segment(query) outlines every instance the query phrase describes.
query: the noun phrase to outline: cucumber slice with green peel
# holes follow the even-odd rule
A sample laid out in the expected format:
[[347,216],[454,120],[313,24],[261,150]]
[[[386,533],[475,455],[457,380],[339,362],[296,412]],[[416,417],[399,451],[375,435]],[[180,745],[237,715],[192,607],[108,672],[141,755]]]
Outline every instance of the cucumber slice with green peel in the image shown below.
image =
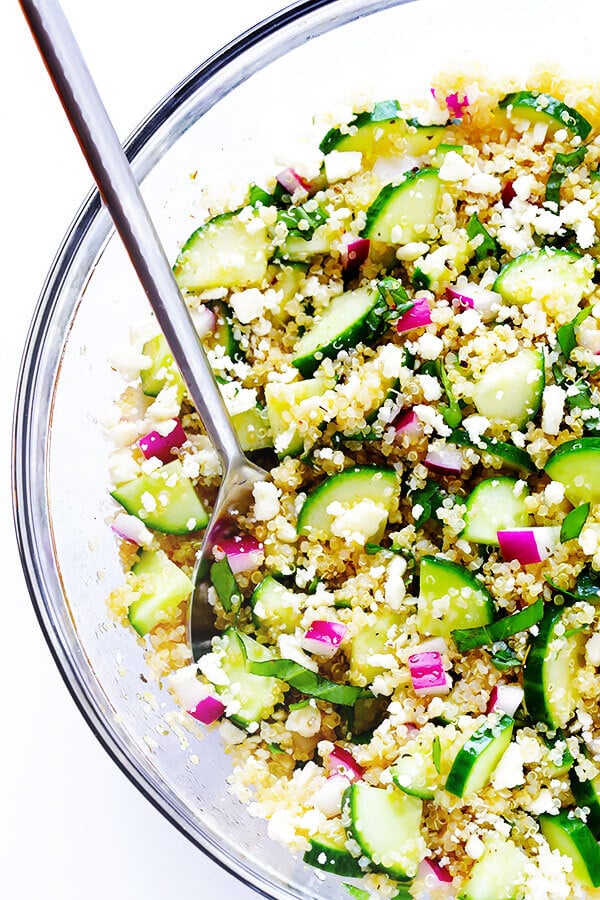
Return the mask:
[[401,181],[386,185],[368,209],[362,236],[378,242],[401,245],[417,241],[431,240],[430,229],[433,224],[438,211],[442,188],[438,170],[434,168],[427,168],[414,173],[406,174]]
[[510,743],[515,723],[511,717],[503,715],[499,718],[491,716],[488,722],[483,723],[465,743],[456,756],[446,780],[445,789],[456,796],[460,797],[481,791],[491,780],[496,767]]
[[361,878],[365,873],[365,869],[360,866],[357,858],[351,855],[346,846],[346,838],[337,839],[327,836],[316,836],[309,838],[310,848],[304,854],[303,859],[304,863],[342,877]]
[[[297,525],[298,534],[324,538],[332,537],[338,530],[344,531],[347,523],[348,529],[360,530],[365,539],[373,539],[376,543],[383,534],[389,513],[398,490],[397,476],[394,470],[371,466],[364,466],[345,470],[341,473],[329,476],[308,495],[299,513]],[[362,519],[358,521],[350,515],[355,508],[359,508]],[[335,502],[337,510],[327,511]],[[345,512],[338,513],[337,506],[341,507]],[[364,504],[358,507],[364,501],[371,501],[368,505]],[[349,521],[343,522],[344,515]]]
[[231,420],[239,439],[241,448],[245,453],[273,447],[273,441],[267,409],[257,406],[249,410],[232,415]]
[[520,91],[507,94],[499,103],[499,108],[506,111],[511,119],[524,119],[534,124],[539,122],[547,125],[552,131],[565,128],[583,140],[587,138],[592,129],[592,124],[575,109],[569,106],[562,101],[547,94],[535,91]]
[[233,360],[238,360],[243,359],[244,355],[237,340],[234,335],[231,312],[225,303],[221,301],[213,301],[209,306],[215,314],[216,324],[214,331],[204,340],[207,342],[212,342],[213,347],[215,345],[223,347],[226,356]]
[[343,822],[349,817],[348,833],[358,844],[363,852],[371,861],[375,869],[401,881],[408,881],[415,876],[417,867],[424,855],[425,847],[420,831],[422,811],[422,801],[393,788],[388,789],[373,787],[362,781],[351,785],[344,795],[342,814]]
[[292,383],[270,382],[265,386],[265,403],[275,449],[280,457],[297,456],[304,451],[304,438],[298,429],[296,423],[303,418],[318,427],[325,413],[314,399],[322,396],[335,385],[330,378],[316,378]]
[[287,588],[271,576],[266,576],[255,589],[251,597],[252,614],[255,625],[263,625],[278,633],[293,633],[299,624],[302,617],[302,601],[306,600],[305,595],[299,595]]
[[493,290],[500,294],[507,304],[521,306],[534,300],[541,302],[544,306],[552,304],[557,311],[563,307],[569,320],[575,313],[582,299],[592,288],[591,279],[595,269],[595,261],[588,256],[582,256],[571,251],[546,247],[529,251],[517,257],[502,268],[493,285]]
[[458,144],[440,143],[435,149],[432,157],[433,165],[440,169],[448,152],[454,152],[460,155],[464,155],[464,146]]
[[366,679],[366,684],[371,684],[376,676],[381,675],[385,670],[385,665],[377,665],[371,660],[375,657],[388,654],[390,650],[388,643],[388,635],[392,629],[396,628],[398,635],[401,623],[401,619],[398,614],[390,610],[382,610],[376,614],[375,623],[363,625],[352,639],[348,650],[349,666],[349,676],[351,684],[362,683]]
[[449,443],[472,447],[480,452],[484,452],[496,457],[505,465],[514,469],[519,469],[532,474],[538,473],[537,467],[527,452],[510,443],[500,441],[495,438],[491,438],[481,435],[476,442],[472,441],[467,432],[462,429],[455,429],[448,439]]
[[301,263],[309,261],[313,256],[329,254],[336,233],[328,223],[318,227],[307,241],[300,237],[293,235],[287,237],[282,247],[278,248],[275,259],[285,262],[296,262]]
[[545,383],[545,366],[543,350],[522,350],[515,357],[489,365],[480,380],[473,385],[471,392],[473,402],[479,413],[494,422],[513,424],[520,428],[534,418],[540,407]]
[[579,778],[574,768],[570,768],[569,775],[572,793],[576,803],[581,808],[586,807],[590,810],[587,816],[586,823],[596,840],[600,840],[600,774],[589,780],[584,781]]
[[175,460],[149,474],[143,474],[111,491],[111,496],[124,507],[127,512],[142,520],[147,527],[164,533],[175,534],[187,534],[204,528],[208,522],[208,515],[197,494],[191,479],[184,475],[180,460]]
[[269,268],[268,277],[273,287],[280,295],[279,309],[271,313],[275,321],[280,324],[285,324],[290,317],[285,308],[287,303],[295,297],[305,282],[307,265],[303,262],[290,261],[286,262],[282,261],[278,264],[274,264]]
[[[227,684],[214,684],[215,688],[228,706],[227,716],[235,724],[244,729],[248,728],[252,723],[261,721],[271,715],[276,704],[280,702],[283,696],[284,686],[278,679],[270,676],[254,675],[248,671],[249,663],[274,659],[273,655],[268,648],[231,626],[216,640],[214,653],[218,664],[227,680]],[[233,707],[235,711],[231,711],[228,707]]]
[[131,603],[128,609],[128,619],[138,634],[143,637],[157,625],[169,621],[178,607],[189,598],[193,587],[191,579],[161,550],[155,551],[145,550],[140,553],[138,560],[131,569],[132,573],[137,576],[144,576],[145,584],[138,599]]
[[475,487],[465,502],[466,512],[464,516],[465,526],[461,538],[477,543],[498,546],[497,531],[530,526],[530,518],[524,501],[529,492],[522,482],[506,476],[485,479]]
[[360,113],[343,128],[332,128],[321,141],[320,149],[325,155],[334,150],[342,152],[349,151],[357,151],[362,153],[364,162],[371,162],[378,156],[401,152],[411,155],[419,156],[436,147],[445,135],[445,125],[424,126],[413,119],[407,120],[402,117],[400,104],[394,100],[377,102],[371,111]]
[[250,223],[243,221],[238,210],[215,217],[193,232],[182,248],[174,266],[174,273],[180,288],[190,293],[218,287],[241,287],[260,284],[266,275],[270,250],[266,226],[254,220]]
[[297,343],[292,363],[305,377],[309,377],[319,365],[323,358],[336,358],[341,350],[353,349],[361,342],[367,342],[381,333],[388,326],[381,313],[389,308],[378,291],[364,287],[356,290],[344,293],[334,298],[327,309],[302,336]]
[[475,863],[460,896],[460,900],[525,900],[524,879],[528,858],[524,852],[511,841],[495,837],[488,842],[482,855]]
[[565,493],[569,501],[575,506],[588,502],[594,504],[600,502],[600,438],[594,437],[583,437],[576,440],[565,442],[557,447],[550,456],[544,469],[547,475],[553,480],[562,483],[565,487]]
[[425,800],[430,800],[434,798],[436,789],[435,780],[432,776],[431,766],[421,753],[403,753],[390,768],[390,774],[395,785],[406,794]]
[[154,338],[146,342],[142,349],[143,355],[148,356],[152,361],[151,365],[140,373],[142,392],[148,396],[156,397],[164,387],[175,385],[182,397],[184,390],[183,380],[176,365],[171,351],[163,335],[159,334]]
[[419,634],[451,638],[453,630],[470,628],[489,624],[493,621],[495,608],[492,596],[483,584],[465,567],[451,561],[430,556],[426,556],[421,559],[420,568],[420,590],[418,599],[417,624]]
[[574,678],[582,662],[584,636],[581,632],[572,633],[565,626],[563,618],[568,608],[549,605],[539,626],[538,634],[532,638],[523,671],[523,684],[527,711],[534,721],[546,724],[552,730],[564,728],[574,714],[581,699]]
[[551,848],[570,858],[573,863],[573,873],[575,877],[581,884],[591,887],[600,887],[600,848],[591,831],[585,823],[571,813],[563,810],[557,815],[540,815],[539,820],[540,830]]

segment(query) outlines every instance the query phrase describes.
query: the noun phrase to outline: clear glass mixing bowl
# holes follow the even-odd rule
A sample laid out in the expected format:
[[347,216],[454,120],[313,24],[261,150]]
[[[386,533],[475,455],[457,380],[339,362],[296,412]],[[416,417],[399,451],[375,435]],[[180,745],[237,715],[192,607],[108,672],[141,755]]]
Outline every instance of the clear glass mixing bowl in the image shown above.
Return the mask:
[[[340,900],[347,895],[337,880],[312,871],[267,837],[265,824],[251,818],[225,787],[230,765],[214,732],[182,752],[179,735],[171,728],[152,752],[144,738],[164,728],[164,715],[174,706],[169,694],[145,683],[143,653],[129,632],[106,621],[105,597],[122,579],[114,536],[104,522],[112,506],[107,491],[107,444],[99,421],[110,400],[122,390],[122,383],[106,362],[111,349],[127,340],[130,323],[146,314],[146,302],[95,192],[84,203],[58,253],[40,298],[24,356],[16,408],[14,470],[17,526],[25,571],[40,622],[70,691],[94,732],[120,767],[158,809],[203,850],[246,883],[276,900]],[[521,75],[546,60],[598,80],[600,61],[596,48],[600,10],[591,1],[565,7],[563,0],[429,2],[425,0],[307,0],[258,25],[193,72],[160,103],[128,141],[128,153],[168,253],[173,257],[178,244],[192,229],[202,185],[222,187],[232,180],[257,181],[273,169],[273,154],[292,135],[310,133],[313,115],[361,92],[380,99],[428,92],[432,74],[450,64],[484,63],[494,72]],[[158,709],[152,709],[141,697],[149,689],[158,696]]]

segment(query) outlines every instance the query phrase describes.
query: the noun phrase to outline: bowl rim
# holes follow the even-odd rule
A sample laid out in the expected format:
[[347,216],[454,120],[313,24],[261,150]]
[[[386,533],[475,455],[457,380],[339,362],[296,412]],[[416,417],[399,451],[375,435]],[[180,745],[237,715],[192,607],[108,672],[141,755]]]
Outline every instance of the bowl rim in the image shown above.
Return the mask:
[[[71,697],[97,740],[127,778],[153,806],[182,834],[211,859],[235,878],[269,900],[291,900],[298,895],[270,883],[266,872],[234,866],[228,854],[200,841],[173,809],[160,800],[146,776],[130,762],[108,728],[100,711],[82,685],[66,654],[59,634],[46,607],[41,575],[44,563],[33,535],[37,526],[32,513],[32,470],[27,456],[23,451],[33,424],[33,399],[38,375],[36,361],[46,345],[49,329],[60,306],[62,288],[68,277],[72,260],[77,254],[103,209],[98,190],[93,187],[83,200],[57,250],[41,289],[30,324],[20,362],[13,410],[11,466],[13,517],[19,554],[27,588],[38,622],[55,663]],[[226,44],[189,73],[158,102],[122,144],[128,159],[133,166],[139,154],[176,109],[206,83],[249,50],[257,47],[304,17],[309,17],[309,22],[292,43],[275,56],[264,59],[266,63],[298,45],[303,37],[311,39],[359,18],[416,0],[297,0],[277,13],[263,19]],[[310,17],[337,6],[339,12],[310,25]],[[47,453],[44,468],[44,492],[47,506]],[[249,70],[232,88],[246,80],[255,70]],[[54,380],[49,405],[51,410],[55,386]]]

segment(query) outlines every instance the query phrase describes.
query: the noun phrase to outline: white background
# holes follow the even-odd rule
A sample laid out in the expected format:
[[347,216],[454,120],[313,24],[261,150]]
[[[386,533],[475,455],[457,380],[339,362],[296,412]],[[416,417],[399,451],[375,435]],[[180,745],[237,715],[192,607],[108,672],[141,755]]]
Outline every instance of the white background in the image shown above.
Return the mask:
[[[154,810],[112,763],[79,714],[57,672],[34,616],[22,575],[13,533],[9,477],[10,420],[20,354],[36,299],[56,249],[91,181],[15,0],[2,0],[0,7],[0,95],[3,99],[0,137],[0,299],[2,314],[2,387],[0,391],[1,464],[0,497],[1,580],[0,775],[0,896],[9,900],[164,900],[168,898],[220,897],[247,900],[257,896],[209,861]],[[192,68],[234,36],[284,5],[283,0],[119,0],[64,0],[63,5],[119,134],[124,139],[151,107]]]

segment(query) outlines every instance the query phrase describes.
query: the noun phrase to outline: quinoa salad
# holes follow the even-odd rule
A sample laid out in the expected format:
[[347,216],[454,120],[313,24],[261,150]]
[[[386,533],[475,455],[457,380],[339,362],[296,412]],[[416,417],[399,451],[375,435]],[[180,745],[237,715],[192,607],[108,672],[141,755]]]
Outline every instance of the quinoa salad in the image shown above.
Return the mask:
[[110,359],[128,383],[110,413],[112,518],[125,579],[109,598],[110,613],[144,646],[149,674],[175,697],[188,730],[218,729],[232,765],[227,787],[254,817],[267,821],[268,834],[317,871],[338,876],[351,897],[510,900],[600,897],[600,233],[600,90],[541,70],[524,83],[487,83],[483,74],[444,73],[424,97],[362,101],[345,119],[330,115],[317,146],[260,184],[243,185],[240,200],[215,205],[181,248],[173,267],[245,452],[270,471],[271,480],[254,485],[254,506],[239,521],[239,534],[216,547],[209,594],[219,632],[210,651],[193,661],[185,630],[193,570],[221,478],[220,464],[155,322],[138,329]]

